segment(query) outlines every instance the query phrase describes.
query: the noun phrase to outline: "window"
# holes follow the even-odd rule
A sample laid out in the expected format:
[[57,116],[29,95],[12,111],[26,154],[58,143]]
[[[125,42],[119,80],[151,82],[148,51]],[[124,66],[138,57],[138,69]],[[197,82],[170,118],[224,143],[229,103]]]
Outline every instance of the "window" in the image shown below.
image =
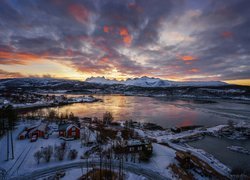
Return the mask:
[[72,131],[75,131],[77,129],[74,127],[72,127]]
[[72,132],[72,136],[75,136],[76,134],[76,132]]

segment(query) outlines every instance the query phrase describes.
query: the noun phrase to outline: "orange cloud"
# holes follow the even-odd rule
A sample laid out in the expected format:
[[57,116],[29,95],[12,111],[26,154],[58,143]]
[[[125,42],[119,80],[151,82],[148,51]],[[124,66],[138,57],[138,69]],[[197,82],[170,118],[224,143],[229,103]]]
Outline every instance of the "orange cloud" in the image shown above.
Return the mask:
[[127,28],[120,28],[120,34],[121,36],[125,36],[129,35]]
[[233,33],[228,31],[223,32],[221,33],[222,37],[227,38],[231,38],[233,35]]
[[16,53],[10,52],[0,51],[0,59],[4,59],[0,64],[26,64],[28,60],[29,61],[38,60],[41,58],[39,56],[28,53]]
[[197,58],[196,57],[187,55],[188,56],[181,56],[181,60],[186,61],[190,61],[197,60]]
[[124,28],[120,28],[119,33],[121,37],[122,35],[123,41],[123,42],[127,44],[131,44],[132,40],[132,36],[129,34],[128,29],[123,27]]
[[132,41],[132,37],[129,35],[124,37],[123,38],[124,43],[129,44],[131,44]]
[[89,12],[83,5],[77,4],[73,4],[69,6],[69,12],[78,22],[83,23],[87,23],[89,20],[90,13]]

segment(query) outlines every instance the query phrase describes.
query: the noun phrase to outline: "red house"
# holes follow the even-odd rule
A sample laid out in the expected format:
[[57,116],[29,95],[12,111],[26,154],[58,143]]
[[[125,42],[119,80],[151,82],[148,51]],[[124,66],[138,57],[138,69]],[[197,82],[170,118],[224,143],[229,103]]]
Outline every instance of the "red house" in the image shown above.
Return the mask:
[[47,134],[48,128],[47,124],[41,123],[43,124],[41,124],[36,128],[32,129],[29,133],[29,138],[30,138],[35,135],[38,137],[45,137],[45,134]]
[[59,137],[70,138],[79,139],[80,137],[80,129],[77,125],[71,124],[61,124],[61,126],[60,124],[58,128],[59,132]]
[[31,137],[35,135],[38,139],[38,137],[45,137],[46,133],[47,135],[48,128],[47,124],[41,123],[43,124],[38,125],[40,126],[31,127],[27,127],[21,132],[20,133],[18,136],[18,139],[22,140],[28,138],[33,138]]

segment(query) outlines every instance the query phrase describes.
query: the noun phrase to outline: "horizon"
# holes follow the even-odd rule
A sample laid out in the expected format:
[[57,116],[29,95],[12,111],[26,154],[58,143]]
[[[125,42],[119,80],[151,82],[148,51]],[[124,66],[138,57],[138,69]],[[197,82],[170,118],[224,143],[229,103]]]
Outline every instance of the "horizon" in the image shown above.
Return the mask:
[[250,13],[248,9],[250,2],[246,0],[219,2],[215,0],[203,1],[192,0],[188,1],[176,0],[156,1],[127,0],[118,2],[114,0],[95,1],[87,0],[80,1],[52,0],[39,0],[35,1],[29,0],[24,2],[12,0],[2,0],[0,4],[0,79],[11,78],[52,78],[84,81],[89,77],[104,77],[108,79],[125,80],[129,78],[133,78],[145,76],[180,82],[193,81],[221,81],[231,84],[250,85],[250,54],[247,50],[250,46]]

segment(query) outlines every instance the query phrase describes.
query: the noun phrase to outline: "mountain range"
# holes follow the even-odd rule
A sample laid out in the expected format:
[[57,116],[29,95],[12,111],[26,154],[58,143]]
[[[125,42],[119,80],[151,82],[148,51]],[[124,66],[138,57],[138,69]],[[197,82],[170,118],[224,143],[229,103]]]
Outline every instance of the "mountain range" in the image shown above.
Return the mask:
[[143,76],[144,77],[128,79],[123,81],[113,80],[107,79],[104,77],[91,77],[86,79],[85,82],[99,84],[105,84],[109,85],[120,84],[130,86],[149,87],[175,87],[192,86],[196,87],[209,86],[223,86],[228,85],[227,83],[219,81],[195,81],[181,82],[165,80],[158,78]]

